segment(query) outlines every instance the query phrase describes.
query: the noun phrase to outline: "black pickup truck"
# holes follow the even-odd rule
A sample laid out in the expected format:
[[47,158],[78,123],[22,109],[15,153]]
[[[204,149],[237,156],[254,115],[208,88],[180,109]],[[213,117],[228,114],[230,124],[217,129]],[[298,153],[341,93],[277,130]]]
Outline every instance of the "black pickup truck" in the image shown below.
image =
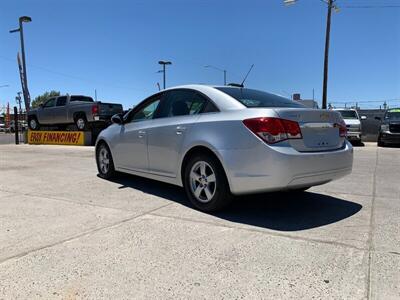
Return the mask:
[[383,119],[377,117],[375,118],[381,121],[381,123],[378,138],[378,146],[384,146],[387,144],[400,144],[400,108],[394,108],[386,111]]

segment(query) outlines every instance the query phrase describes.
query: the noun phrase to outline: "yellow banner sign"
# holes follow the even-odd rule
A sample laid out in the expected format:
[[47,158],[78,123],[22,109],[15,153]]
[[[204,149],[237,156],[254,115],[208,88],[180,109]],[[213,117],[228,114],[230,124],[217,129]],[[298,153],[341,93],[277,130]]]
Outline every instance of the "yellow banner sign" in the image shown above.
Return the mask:
[[84,145],[84,133],[77,131],[34,131],[28,130],[28,144],[48,144],[69,145]]

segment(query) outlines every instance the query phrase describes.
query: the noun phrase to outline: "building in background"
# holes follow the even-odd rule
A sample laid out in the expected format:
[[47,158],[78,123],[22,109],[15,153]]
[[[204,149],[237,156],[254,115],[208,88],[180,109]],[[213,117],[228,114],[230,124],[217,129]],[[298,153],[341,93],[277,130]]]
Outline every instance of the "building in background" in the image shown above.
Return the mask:
[[296,93],[292,95],[292,99],[295,101],[297,101],[302,104],[309,108],[318,109],[319,107],[317,101],[316,101],[312,99],[301,99],[301,95],[300,93]]

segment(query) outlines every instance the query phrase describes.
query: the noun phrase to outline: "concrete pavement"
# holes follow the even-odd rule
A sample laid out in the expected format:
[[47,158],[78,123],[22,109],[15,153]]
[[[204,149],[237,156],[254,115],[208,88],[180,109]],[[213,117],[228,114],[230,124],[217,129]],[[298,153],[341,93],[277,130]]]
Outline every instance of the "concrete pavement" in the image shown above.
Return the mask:
[[234,298],[258,299],[295,298],[399,299],[400,292],[400,148],[378,148],[371,144],[355,149],[354,171],[351,175],[341,180],[317,187],[301,195],[279,193],[242,197],[237,199],[230,209],[215,215],[204,214],[191,208],[180,188],[132,176],[121,176],[112,181],[101,180],[97,175],[92,147],[57,146],[0,145],[0,298],[36,299],[137,298],[141,299]]

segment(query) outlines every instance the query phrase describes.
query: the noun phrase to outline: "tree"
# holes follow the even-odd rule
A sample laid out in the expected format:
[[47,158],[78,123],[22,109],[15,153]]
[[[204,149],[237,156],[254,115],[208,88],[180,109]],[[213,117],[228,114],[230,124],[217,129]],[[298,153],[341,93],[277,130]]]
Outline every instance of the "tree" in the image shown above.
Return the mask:
[[49,92],[46,92],[43,94],[36,97],[32,102],[32,108],[34,108],[38,107],[50,98],[53,97],[60,96],[60,92],[58,91],[53,90]]

